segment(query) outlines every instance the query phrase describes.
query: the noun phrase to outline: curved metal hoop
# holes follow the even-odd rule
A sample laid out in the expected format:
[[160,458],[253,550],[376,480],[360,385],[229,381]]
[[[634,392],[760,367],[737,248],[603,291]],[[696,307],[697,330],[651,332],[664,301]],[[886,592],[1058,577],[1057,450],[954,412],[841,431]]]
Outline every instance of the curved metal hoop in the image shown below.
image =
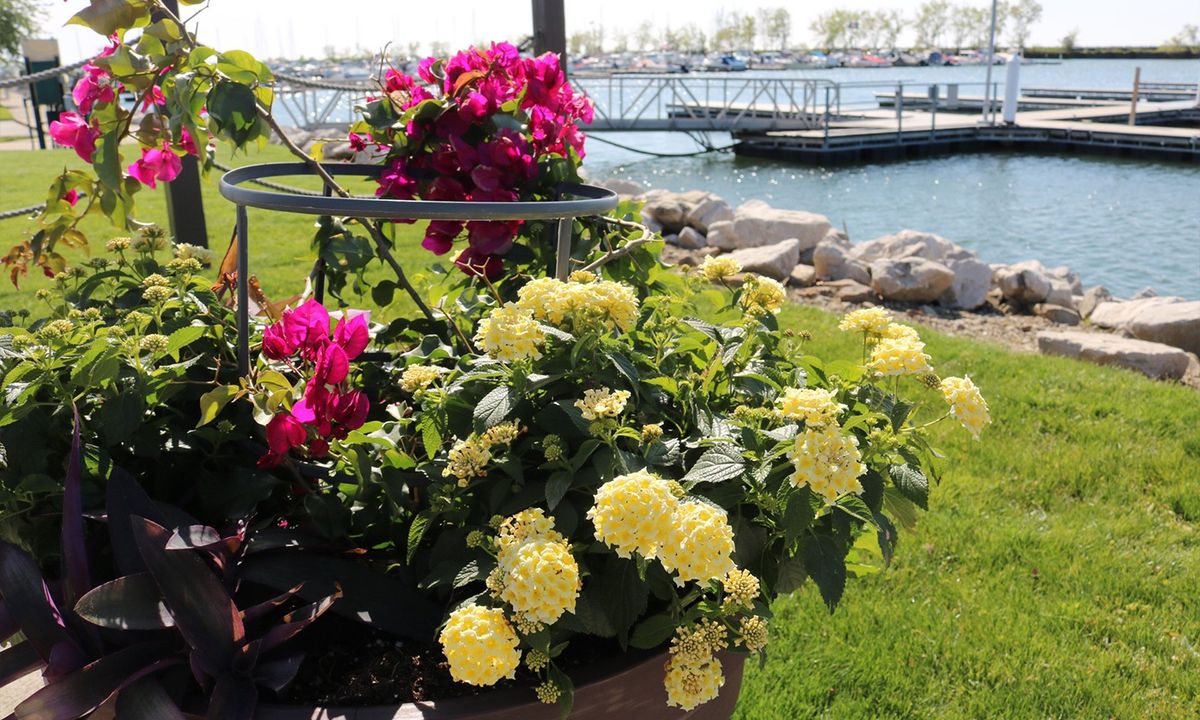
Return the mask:
[[[244,183],[270,178],[315,174],[308,164],[298,162],[255,164],[231,170],[220,177],[219,188],[221,195],[236,205],[238,366],[242,375],[249,374],[249,270],[248,207],[302,214],[379,219],[444,220],[556,220],[555,277],[565,280],[570,269],[573,218],[603,214],[617,207],[619,199],[616,193],[607,189],[588,185],[564,184],[558,188],[560,196],[571,198],[549,201],[490,202],[406,200],[358,196],[346,198],[332,196],[327,186],[324,196],[311,196],[261,190],[244,187]],[[331,164],[323,166],[331,175],[374,177],[384,168],[377,165],[355,164]]]

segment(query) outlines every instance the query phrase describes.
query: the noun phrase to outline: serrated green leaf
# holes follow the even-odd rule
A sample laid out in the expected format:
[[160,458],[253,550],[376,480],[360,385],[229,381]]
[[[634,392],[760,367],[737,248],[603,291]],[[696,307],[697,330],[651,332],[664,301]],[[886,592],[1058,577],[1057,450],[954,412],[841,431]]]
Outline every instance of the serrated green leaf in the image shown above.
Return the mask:
[[789,546],[806,532],[810,526],[814,517],[811,501],[811,494],[807,487],[802,487],[790,494],[787,500],[782,521],[785,537],[785,542]]
[[477,404],[474,411],[474,418],[477,424],[481,424],[483,428],[489,428],[504,421],[517,405],[517,395],[512,387],[506,385],[497,387],[486,394]]
[[657,648],[668,640],[673,634],[677,625],[668,613],[659,613],[648,617],[635,626],[631,634],[629,643],[632,647],[640,649],[650,649]]
[[547,481],[545,491],[546,502],[549,510],[553,511],[561,501],[572,484],[573,475],[564,470],[560,470],[553,473]]
[[923,509],[928,509],[929,484],[925,475],[919,470],[907,464],[891,465],[888,469],[889,475],[898,490],[908,499]]
[[805,570],[818,586],[822,597],[831,612],[835,609],[843,594],[846,580],[846,569],[844,555],[841,547],[833,537],[826,535],[810,535],[805,540],[802,552]]
[[682,481],[688,488],[700,483],[714,483],[723,482],[740,476],[744,470],[744,461],[741,449],[727,442],[713,446],[704,452]]

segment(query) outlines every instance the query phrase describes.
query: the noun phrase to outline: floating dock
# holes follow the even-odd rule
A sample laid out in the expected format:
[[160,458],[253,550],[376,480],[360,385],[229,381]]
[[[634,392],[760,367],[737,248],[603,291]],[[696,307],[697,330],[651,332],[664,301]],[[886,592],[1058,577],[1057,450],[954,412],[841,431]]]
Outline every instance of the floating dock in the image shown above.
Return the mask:
[[737,154],[786,159],[812,163],[828,163],[879,160],[938,154],[1009,149],[1043,152],[1098,153],[1200,162],[1200,106],[1192,94],[1191,99],[1162,102],[1139,102],[1134,113],[1136,124],[1130,125],[1131,103],[1093,102],[1019,111],[1011,125],[998,120],[995,124],[982,123],[978,113],[965,114],[917,109],[876,109],[830,117],[818,129],[734,132]]

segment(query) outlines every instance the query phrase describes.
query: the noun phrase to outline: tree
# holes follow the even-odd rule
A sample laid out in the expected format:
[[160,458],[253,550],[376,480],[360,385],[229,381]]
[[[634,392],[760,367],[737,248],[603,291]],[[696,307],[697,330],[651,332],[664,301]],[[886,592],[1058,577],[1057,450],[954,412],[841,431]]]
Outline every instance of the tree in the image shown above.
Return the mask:
[[920,48],[936,48],[941,45],[941,41],[949,23],[951,6],[947,0],[928,0],[918,8],[914,23],[917,35],[915,44]]
[[760,8],[758,12],[758,28],[762,38],[762,47],[769,48],[776,48],[782,51],[786,50],[791,32],[792,22],[790,12],[784,7],[770,8]]
[[886,11],[880,10],[873,13],[872,20],[873,26],[879,35],[879,48],[895,49],[900,35],[904,31],[905,23],[903,13],[898,10],[890,10]]
[[728,15],[720,14],[716,31],[713,38],[715,45],[722,49],[753,49],[757,26],[754,16],[735,11]]
[[657,43],[657,40],[654,25],[648,20],[644,20],[637,28],[634,33],[633,42],[637,50],[642,51],[647,51],[653,49]]
[[[990,7],[981,7],[976,10],[975,33],[972,37],[972,44],[981,49],[986,49],[989,42],[991,19],[991,12]],[[1003,2],[999,2],[997,6],[996,29],[996,39],[999,43],[1008,17],[1008,6]]]
[[614,32],[613,40],[612,51],[616,53],[624,53],[628,51],[629,47],[629,41],[628,34],[622,30],[618,30]]
[[978,48],[986,48],[990,25],[990,7],[960,6],[953,9],[953,16],[950,22],[950,30],[956,52],[960,51],[965,47],[972,45]]
[[1078,32],[1078,28],[1075,28],[1063,36],[1063,37],[1060,41],[1060,46],[1064,53],[1073,53],[1076,47]]
[[667,49],[684,52],[704,52],[706,48],[706,37],[703,31],[694,23],[688,23],[677,29],[668,29],[665,34]]
[[1200,50],[1200,28],[1192,24],[1185,24],[1181,31],[1167,40],[1162,49],[1180,51],[1195,51]]
[[1041,19],[1043,8],[1038,0],[1017,0],[1008,5],[1007,14],[1013,23],[1010,37],[1011,43],[1023,51],[1030,34],[1033,25]]
[[599,55],[604,53],[603,40],[603,31],[597,26],[589,30],[572,33],[568,39],[568,49],[570,54],[578,56],[587,55]]
[[813,20],[810,26],[811,31],[815,34],[819,46],[828,51],[841,47],[847,36],[848,26],[854,18],[855,14],[849,11],[839,9],[822,14]]
[[39,23],[42,15],[42,8],[33,0],[0,0],[0,58],[19,55],[21,41],[35,34],[39,27]]

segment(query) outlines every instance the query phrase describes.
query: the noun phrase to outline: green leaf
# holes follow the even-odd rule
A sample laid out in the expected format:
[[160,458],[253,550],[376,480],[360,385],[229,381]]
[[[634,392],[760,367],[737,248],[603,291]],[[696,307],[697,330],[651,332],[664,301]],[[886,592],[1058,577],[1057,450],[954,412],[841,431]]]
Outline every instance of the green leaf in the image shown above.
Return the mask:
[[792,543],[806,532],[810,526],[814,517],[811,501],[811,494],[806,486],[791,493],[787,500],[782,520],[786,544],[790,547]]
[[714,483],[726,481],[740,476],[744,470],[744,462],[740,448],[727,442],[710,447],[698,460],[682,481],[689,488],[700,483]]
[[846,569],[844,556],[841,546],[833,537],[826,535],[813,535],[806,538],[803,548],[804,568],[818,586],[822,597],[831,612],[835,609],[843,594],[846,580]]
[[630,646],[640,649],[651,649],[656,648],[666,642],[673,634],[677,625],[670,615],[665,613],[660,613],[648,617],[634,627],[630,637]]
[[85,8],[69,19],[67,24],[76,24],[86,26],[102,36],[110,36],[121,30],[145,25],[151,22],[146,0],[91,0],[89,7]]
[[372,299],[378,307],[385,307],[391,304],[397,286],[395,282],[386,279],[377,283],[372,289],[371,293]]
[[551,474],[546,484],[545,493],[548,509],[552,511],[561,501],[572,484],[573,475],[564,470],[560,470]]
[[210,120],[210,124],[218,136],[230,140],[238,147],[242,147],[255,136],[255,130],[258,118],[257,101],[253,92],[248,86],[233,82],[222,80],[217,82],[209,92],[207,98],[207,104]]
[[213,421],[224,407],[240,393],[240,388],[235,385],[225,385],[213,389],[203,394],[200,399],[200,416],[197,427],[205,425]]
[[168,338],[168,344],[166,348],[165,353],[177,359],[179,350],[204,336],[209,329],[204,326],[187,326],[174,331]]
[[506,385],[494,388],[481,399],[475,407],[474,418],[477,424],[481,424],[483,428],[489,428],[505,420],[515,407],[517,402],[517,397],[514,389]]
[[106,399],[100,410],[100,419],[106,441],[111,444],[121,443],[128,439],[139,428],[144,410],[144,398],[136,389],[119,393],[113,397]]
[[620,353],[614,352],[608,355],[613,365],[628,381],[636,396],[639,383],[639,374],[636,367],[630,360]]
[[422,511],[415,516],[409,528],[407,539],[406,554],[406,560],[410,565],[421,542],[436,516],[432,511]]
[[808,576],[803,559],[798,556],[790,556],[784,558],[779,564],[774,591],[778,594],[785,594],[794,592],[802,587]]
[[911,529],[916,525],[918,514],[916,506],[898,490],[892,487],[884,488],[883,504],[886,511],[904,528]]
[[929,483],[925,475],[919,470],[907,464],[890,465],[888,472],[897,489],[908,499],[923,509],[928,510]]
[[648,586],[639,576],[636,564],[630,560],[611,555],[606,558],[605,565],[598,577],[599,589],[597,596],[604,614],[612,628],[623,642],[628,631],[645,610],[648,602]]

